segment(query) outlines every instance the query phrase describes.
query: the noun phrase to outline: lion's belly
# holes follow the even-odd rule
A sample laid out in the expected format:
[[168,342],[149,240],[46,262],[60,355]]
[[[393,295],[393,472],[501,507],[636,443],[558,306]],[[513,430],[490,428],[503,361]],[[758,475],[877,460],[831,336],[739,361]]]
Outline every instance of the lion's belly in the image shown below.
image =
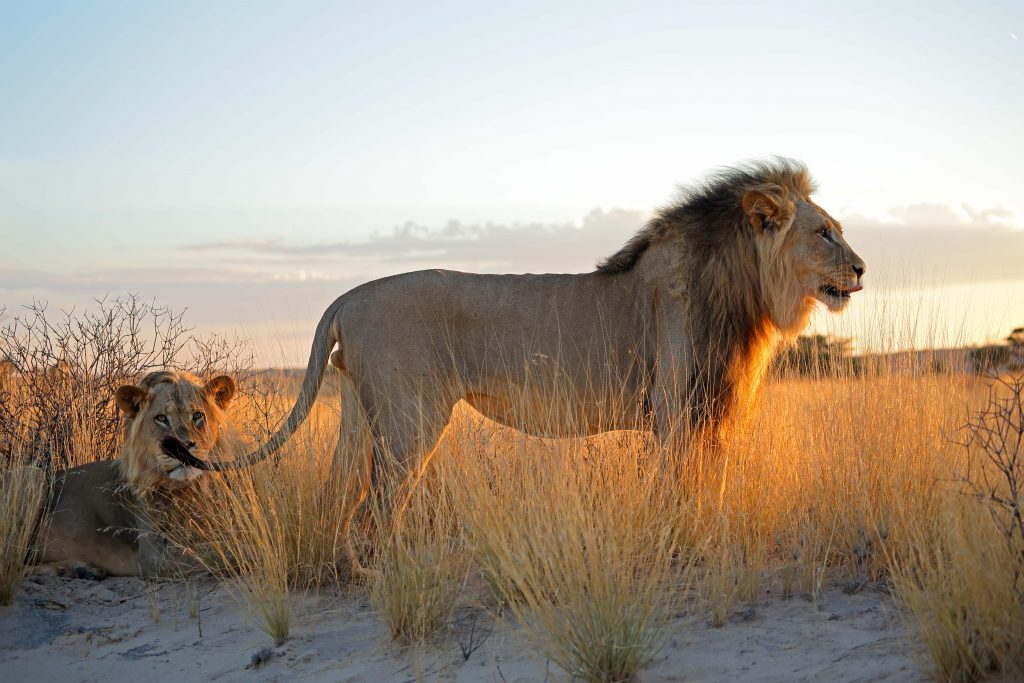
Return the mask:
[[467,403],[484,416],[491,420],[534,436],[561,438],[588,436],[605,432],[626,429],[644,429],[646,424],[642,398],[636,397],[600,397],[593,394],[578,395],[573,397],[559,396],[557,391],[543,391],[537,388],[505,387],[502,392],[469,392],[464,397]]

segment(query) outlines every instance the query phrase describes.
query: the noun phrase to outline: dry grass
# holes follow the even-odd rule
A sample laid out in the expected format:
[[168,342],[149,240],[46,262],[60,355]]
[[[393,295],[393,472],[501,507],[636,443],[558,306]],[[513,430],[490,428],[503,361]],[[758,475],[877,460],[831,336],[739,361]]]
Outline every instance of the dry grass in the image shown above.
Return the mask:
[[35,467],[15,467],[0,470],[0,604],[7,605],[16,593],[27,571],[26,559],[30,553],[30,543],[38,521],[48,488],[43,470]]
[[912,617],[927,648],[933,672],[938,679],[950,681],[975,681],[992,672],[1003,672],[1015,679],[1024,676],[1024,493],[1024,375],[1008,378],[992,378],[986,398],[961,431],[967,464],[931,516],[918,520],[903,543],[890,548],[896,597]]
[[459,597],[468,572],[468,561],[456,518],[446,491],[435,486],[420,486],[413,494],[399,522],[393,525],[371,499],[372,515],[379,532],[370,591],[372,604],[381,612],[393,638],[400,643],[422,645],[447,625]]
[[680,543],[680,531],[690,527],[692,512],[687,502],[672,495],[672,488],[661,467],[663,461],[646,440],[627,433],[580,441],[545,441],[490,427],[469,415],[449,433],[448,452],[438,457],[438,477],[449,487],[458,516],[464,521],[472,553],[488,574],[492,584],[543,652],[572,676],[589,681],[626,681],[649,661],[663,640],[665,625],[686,597],[696,552]]
[[[714,624],[725,624],[735,610],[765,599],[765,590],[813,598],[829,586],[890,588],[926,651],[936,679],[977,680],[993,670],[1020,676],[1024,617],[1021,538],[1007,540],[1005,519],[988,498],[969,495],[963,484],[970,455],[953,440],[973,410],[984,404],[989,381],[960,374],[925,375],[889,367],[877,375],[770,380],[754,414],[717,451],[692,455],[685,478],[670,477],[653,442],[637,433],[616,433],[590,439],[557,441],[530,438],[488,422],[463,406],[457,409],[431,467],[396,527],[377,515],[357,531],[365,542],[363,559],[377,572],[368,590],[396,640],[420,644],[445,631],[470,571],[483,570],[501,605],[507,605],[541,650],[570,674],[585,680],[625,680],[641,669],[661,644],[666,624],[680,612],[698,613]],[[338,568],[340,505],[346,481],[331,480],[330,463],[338,432],[337,395],[319,403],[307,424],[282,453],[281,461],[206,481],[202,504],[180,539],[251,605],[274,640],[288,636],[296,593],[349,578]],[[3,478],[4,586],[17,586],[25,522],[11,511],[33,508],[32,488],[16,477]],[[259,423],[263,433],[292,405],[293,385],[282,396],[238,405],[235,417],[242,424]]]
[[1018,676],[1024,674],[1024,592],[1015,582],[1015,574],[1021,570],[1020,558],[1005,543],[984,505],[969,499],[948,500],[933,519],[921,521],[902,548],[903,556],[894,562],[893,578],[896,597],[913,621],[928,652],[930,667],[938,681],[977,681],[989,672],[1003,672]]
[[704,576],[701,585],[704,602],[712,625],[718,627],[723,625],[737,603],[755,603],[761,594],[766,562],[766,540],[757,532],[744,528],[747,523],[744,519],[731,519],[727,513],[716,522],[704,560]]
[[[338,433],[337,419],[321,405],[282,451],[283,464],[270,462],[226,476],[205,477],[202,481],[202,494],[188,497],[193,505],[190,527],[172,535],[174,541],[193,552],[205,567],[224,580],[229,589],[239,595],[257,616],[263,629],[279,644],[288,636],[296,602],[295,591],[301,592],[340,580],[336,560],[339,555],[340,520],[335,510],[341,503],[345,488],[329,474],[329,460],[322,457],[321,444],[335,443]],[[253,419],[254,403],[244,400],[232,409],[234,421],[243,425]],[[279,415],[291,405],[280,400],[270,411]],[[239,452],[224,457],[238,457]]]

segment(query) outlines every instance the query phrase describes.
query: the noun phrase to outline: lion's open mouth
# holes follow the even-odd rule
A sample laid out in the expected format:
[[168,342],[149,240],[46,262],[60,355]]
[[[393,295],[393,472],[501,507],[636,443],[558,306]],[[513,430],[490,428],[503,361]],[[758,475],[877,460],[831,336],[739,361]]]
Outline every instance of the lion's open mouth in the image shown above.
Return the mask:
[[827,296],[832,296],[830,297],[845,299],[849,298],[852,290],[841,289],[841,288],[831,285],[824,285],[819,287],[819,291]]
[[863,287],[859,282],[853,287],[848,289],[839,285],[829,284],[821,285],[818,289],[819,292],[827,297],[842,300],[847,300],[853,292],[861,291]]

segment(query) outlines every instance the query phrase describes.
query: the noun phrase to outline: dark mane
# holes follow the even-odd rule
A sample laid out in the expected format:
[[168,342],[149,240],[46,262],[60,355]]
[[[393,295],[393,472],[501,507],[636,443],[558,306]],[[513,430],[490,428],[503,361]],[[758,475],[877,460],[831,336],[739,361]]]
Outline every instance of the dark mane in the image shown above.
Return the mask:
[[598,272],[608,274],[622,273],[633,268],[641,256],[652,243],[683,237],[698,237],[693,232],[699,232],[700,242],[724,238],[723,233],[740,222],[742,196],[750,188],[769,183],[778,185],[803,198],[808,198],[816,189],[806,167],[802,163],[786,158],[776,157],[769,160],[749,162],[737,167],[724,167],[713,172],[705,179],[693,185],[680,188],[678,199],[663,208],[617,252],[600,262],[597,267]]

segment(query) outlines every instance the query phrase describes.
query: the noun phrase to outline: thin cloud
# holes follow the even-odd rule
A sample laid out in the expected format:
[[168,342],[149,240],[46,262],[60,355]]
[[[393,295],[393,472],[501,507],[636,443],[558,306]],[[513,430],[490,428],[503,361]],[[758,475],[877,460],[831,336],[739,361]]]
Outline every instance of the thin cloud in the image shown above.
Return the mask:
[[[587,270],[598,260],[611,253],[644,224],[650,214],[644,212],[614,209],[608,211],[594,210],[577,223],[549,224],[532,223],[524,224],[465,224],[453,220],[436,229],[410,222],[395,228],[389,233],[374,235],[362,242],[343,241],[326,243],[296,244],[275,240],[204,243],[184,245],[181,250],[193,252],[223,252],[238,263],[266,263],[266,258],[276,258],[282,261],[308,261],[320,263],[330,257],[366,263],[393,264],[422,264],[426,267],[476,266],[481,270]],[[247,261],[245,256],[261,258]]]
[[351,278],[337,277],[313,270],[304,270],[263,273],[243,269],[221,268],[128,268],[106,269],[68,273],[56,273],[48,271],[0,268],[0,292],[8,292],[41,289],[60,291],[81,291],[88,288],[127,291],[159,286],[214,285],[259,285],[284,282],[339,282],[351,280]]
[[1024,279],[1024,230],[1012,226],[1012,213],[998,208],[975,210],[965,204],[955,208],[943,205],[919,204],[890,210],[890,220],[879,220],[856,215],[847,217],[843,222],[848,238],[869,264],[869,274],[891,283],[919,284],[930,283],[942,285]]
[[268,251],[273,252],[279,243],[279,240],[237,240],[235,241],[220,241],[185,245],[179,248],[185,251],[200,252],[234,250],[249,250],[257,252]]
[[[180,248],[179,253],[203,262],[178,266],[81,269],[73,272],[54,272],[37,269],[0,269],[0,306],[14,307],[36,299],[50,299],[55,306],[75,306],[98,296],[135,292],[179,309],[188,308],[192,317],[201,322],[227,320],[239,315],[268,316],[254,311],[293,311],[295,319],[313,318],[334,298],[361,283],[385,275],[424,268],[445,268],[481,272],[585,272],[617,249],[647,221],[648,213],[616,209],[607,211],[595,210],[575,224],[464,224],[453,221],[434,229],[411,223],[360,242],[294,244],[281,239],[190,244]],[[966,206],[915,205],[894,209],[884,221],[852,214],[842,220],[849,241],[868,263],[868,284],[913,287],[1024,280],[1024,231],[1007,226],[1011,216],[1001,208],[976,210]]]
[[[222,252],[221,263],[275,269],[282,274],[313,270],[327,279],[357,270],[368,278],[418,268],[447,268],[488,272],[583,272],[620,247],[650,216],[644,212],[616,209],[593,211],[576,223],[552,224],[468,224],[452,221],[435,229],[409,222],[386,234],[373,235],[365,241],[300,244],[274,240],[187,245],[184,250]],[[940,281],[947,284],[1024,278],[1024,231],[1012,227],[1012,213],[1000,208],[975,209],[967,205],[918,204],[893,208],[883,220],[853,214],[842,219],[850,242],[867,260],[872,278],[894,282]]]

